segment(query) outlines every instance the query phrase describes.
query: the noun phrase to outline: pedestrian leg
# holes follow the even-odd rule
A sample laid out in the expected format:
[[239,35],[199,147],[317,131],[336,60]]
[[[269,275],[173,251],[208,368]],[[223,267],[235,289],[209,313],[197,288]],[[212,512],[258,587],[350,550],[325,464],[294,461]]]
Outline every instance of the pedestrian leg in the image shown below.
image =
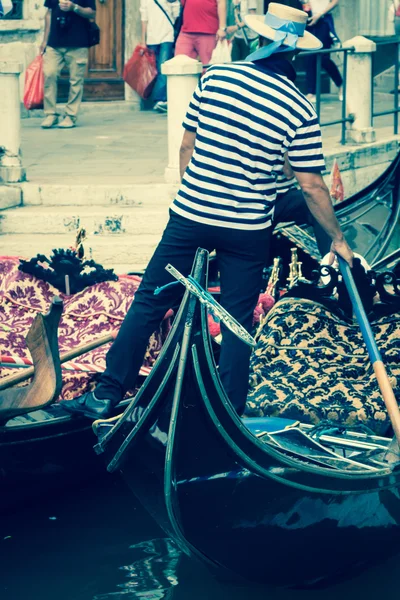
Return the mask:
[[75,123],[83,96],[84,86],[84,82],[86,74],[88,62],[88,48],[71,48],[66,51],[65,58],[69,70],[70,78],[70,87],[68,101],[65,110],[65,114],[69,116]]
[[154,93],[154,97],[155,101],[160,101],[164,102],[167,101],[167,79],[166,75],[162,74],[162,68],[163,63],[169,60],[173,57],[174,49],[174,44],[171,42],[163,42],[160,46],[159,52],[158,67],[159,74],[157,78],[157,89]]
[[327,72],[335,84],[338,88],[342,87],[343,81],[342,77],[339,70],[337,66],[331,58],[327,55],[323,55],[322,62],[322,66]]
[[195,34],[185,33],[181,32],[178,37],[176,41],[175,50],[175,56],[180,55],[184,55],[197,60],[198,54],[195,48],[194,41],[196,36]]
[[58,115],[56,106],[57,98],[57,84],[59,75],[64,64],[64,58],[63,49],[55,49],[48,46],[44,54],[43,60],[44,80],[44,112],[47,117],[49,115],[54,116]]
[[317,59],[315,55],[313,56],[308,56],[304,57],[305,66],[306,70],[306,80],[307,94],[316,95],[316,85],[317,63]]
[[195,46],[199,57],[201,62],[204,66],[209,65],[211,58],[212,53],[216,46],[216,36],[212,34],[196,34],[196,39]]

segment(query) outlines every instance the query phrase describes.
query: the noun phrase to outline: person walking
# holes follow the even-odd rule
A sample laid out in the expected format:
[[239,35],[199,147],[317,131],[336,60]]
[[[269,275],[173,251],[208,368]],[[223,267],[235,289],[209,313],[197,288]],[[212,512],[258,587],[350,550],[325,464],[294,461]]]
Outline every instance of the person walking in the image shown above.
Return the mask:
[[154,101],[154,110],[158,112],[167,112],[167,85],[166,76],[162,74],[161,69],[162,64],[173,57],[174,51],[174,24],[179,15],[181,8],[180,0],[141,0],[140,6],[142,33],[141,44],[152,50],[155,54],[158,73],[152,93],[152,97]]
[[[303,192],[308,208],[331,240],[332,261],[335,253],[352,265],[353,253],[346,242],[335,215],[329,193],[321,174],[325,167],[320,130],[315,110],[294,84],[295,72],[290,62],[297,50],[320,48],[319,40],[306,31],[307,16],[304,12],[272,2],[266,15],[248,15],[245,19],[246,25],[260,36],[260,49],[248,57],[248,61],[211,66],[200,80],[191,100],[184,123],[185,130],[180,151],[181,185],[170,208],[170,218],[116,339],[107,355],[107,366],[94,392],[89,392],[74,400],[61,403],[67,412],[92,418],[107,417],[129,389],[133,389],[149,338],[169,308],[182,298],[182,286],[169,286],[160,294],[154,295],[154,291],[174,280],[165,268],[168,262],[185,275],[189,274],[198,247],[218,251],[222,305],[247,331],[251,331],[253,313],[262,285],[262,274],[268,259],[278,178],[286,176],[285,155]],[[248,388],[250,348],[223,326],[219,374],[227,396],[239,414],[244,412]]]
[[226,4],[226,0],[181,0],[182,4],[182,26],[176,42],[175,55],[183,54],[195,59],[199,58],[203,65],[208,65],[210,61],[212,53],[218,41],[226,38],[226,17],[227,13]]
[[394,33],[396,36],[400,36],[400,0],[390,0],[389,7],[389,21],[393,22],[394,24]]
[[[328,49],[332,47],[335,39],[332,34],[335,30],[332,18],[327,18],[333,9],[338,6],[340,0],[306,0],[311,9],[311,15],[307,26],[308,31],[320,40],[324,49]],[[306,62],[307,98],[312,102],[316,101],[317,56],[308,56]],[[331,58],[329,54],[323,54],[321,64],[338,88],[339,99],[342,100],[342,88],[343,80],[338,68]]]
[[[69,0],[46,0],[44,4],[46,8],[44,36],[40,49],[41,54],[44,54],[44,111],[46,116],[42,124],[42,128],[47,129],[57,126],[62,129],[66,129],[75,127],[83,93],[84,80],[88,63],[89,33],[89,19],[95,19],[95,0],[80,0],[76,3]],[[58,78],[64,65],[68,68],[70,88],[64,118],[60,124],[56,106]]]
[[250,54],[250,44],[258,37],[257,34],[246,26],[243,20],[244,17],[249,14],[255,14],[257,9],[257,0],[233,0],[235,24],[227,27],[227,32],[229,35],[233,34],[232,45],[232,53],[231,55],[232,61],[244,60]]

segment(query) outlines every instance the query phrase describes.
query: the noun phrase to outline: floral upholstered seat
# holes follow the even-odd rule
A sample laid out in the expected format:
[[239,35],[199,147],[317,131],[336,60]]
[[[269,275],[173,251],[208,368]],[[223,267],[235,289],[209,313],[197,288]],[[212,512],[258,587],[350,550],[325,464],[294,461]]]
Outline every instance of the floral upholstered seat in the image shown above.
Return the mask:
[[[388,430],[390,423],[358,325],[346,322],[315,301],[293,298],[283,298],[269,313],[251,361],[250,388],[245,416],[277,416],[313,424],[326,420],[346,426],[365,425],[377,434],[382,435]],[[373,331],[396,396],[400,402],[400,313],[381,317],[372,323]]]

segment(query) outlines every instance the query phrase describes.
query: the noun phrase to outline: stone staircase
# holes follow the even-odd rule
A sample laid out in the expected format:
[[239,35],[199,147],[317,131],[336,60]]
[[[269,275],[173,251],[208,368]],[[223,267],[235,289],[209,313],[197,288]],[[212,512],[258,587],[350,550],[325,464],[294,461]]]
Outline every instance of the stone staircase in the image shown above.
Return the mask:
[[88,238],[85,244],[86,256],[90,256],[105,267],[112,268],[118,273],[137,272],[145,268],[159,240],[168,218],[168,207],[175,194],[175,186],[165,184],[112,186],[104,185],[40,185],[27,183],[22,185],[22,206],[0,211],[0,254],[5,255],[16,255],[30,258],[38,253],[48,254],[53,248],[67,248],[73,244],[77,230],[82,226],[86,231]]
[[394,88],[394,66],[385,71],[374,78],[375,91],[383,93],[390,93]]

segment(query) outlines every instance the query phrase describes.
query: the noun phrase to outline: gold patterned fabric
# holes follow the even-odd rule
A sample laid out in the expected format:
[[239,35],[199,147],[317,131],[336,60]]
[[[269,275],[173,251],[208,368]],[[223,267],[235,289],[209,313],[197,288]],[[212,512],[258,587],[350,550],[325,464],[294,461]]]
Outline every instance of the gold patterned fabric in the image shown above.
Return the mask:
[[[358,325],[347,323],[318,303],[306,299],[284,298],[270,311],[251,361],[250,389],[245,416],[278,416],[313,424],[325,419],[344,426],[365,425],[377,434],[382,435],[388,430],[390,423]],[[371,325],[396,396],[400,402],[400,313],[380,318]]]

